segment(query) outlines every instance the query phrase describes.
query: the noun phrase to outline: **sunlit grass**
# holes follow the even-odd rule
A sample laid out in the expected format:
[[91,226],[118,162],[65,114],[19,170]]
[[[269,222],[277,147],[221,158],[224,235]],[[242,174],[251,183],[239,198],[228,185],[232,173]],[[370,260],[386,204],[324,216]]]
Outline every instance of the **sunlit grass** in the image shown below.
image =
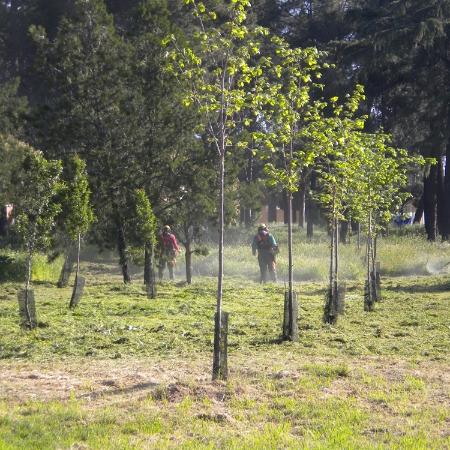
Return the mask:
[[[148,299],[140,270],[135,268],[132,284],[123,285],[117,262],[106,260],[84,261],[81,270],[87,281],[79,307],[69,309],[72,287],[57,289],[58,264],[49,270],[52,275],[36,275],[41,282],[33,284],[37,307],[38,326],[32,332],[19,329],[17,291],[23,288],[23,282],[1,284],[0,315],[3,330],[0,339],[0,449],[119,449],[295,449],[302,448],[327,449],[358,448],[445,449],[450,447],[450,421],[448,367],[450,360],[450,305],[448,301],[450,277],[446,272],[429,276],[399,276],[412,260],[433,261],[446,264],[447,244],[429,244],[419,234],[413,240],[399,235],[379,240],[378,251],[382,269],[382,301],[376,304],[373,312],[364,312],[362,259],[354,237],[341,250],[342,278],[347,284],[345,313],[334,326],[321,322],[327,283],[328,236],[320,232],[311,243],[300,229],[294,233],[295,291],[299,293],[299,344],[281,341],[285,284],[260,285],[256,259],[250,254],[251,231],[239,230],[236,246],[226,243],[223,309],[230,313],[228,344],[229,381],[211,381],[214,319],[217,285],[214,248],[211,257],[193,259],[197,268],[192,286],[184,282],[181,257],[176,281],[158,281],[156,299]],[[286,230],[280,225],[272,230],[285,250]],[[62,390],[67,372],[76,382],[69,393]],[[280,279],[286,269],[286,254],[281,253],[278,264]],[[61,393],[53,395],[44,378],[57,384]],[[199,275],[198,265],[204,264],[209,276]],[[400,264],[408,256],[408,264]]]

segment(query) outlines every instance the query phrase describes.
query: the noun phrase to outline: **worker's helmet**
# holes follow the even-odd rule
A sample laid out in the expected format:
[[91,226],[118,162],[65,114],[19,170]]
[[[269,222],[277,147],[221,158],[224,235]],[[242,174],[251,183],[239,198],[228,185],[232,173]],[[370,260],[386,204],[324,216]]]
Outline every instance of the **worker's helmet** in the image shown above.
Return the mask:
[[262,223],[260,223],[258,227],[258,231],[262,231],[267,229],[267,228],[266,224]]
[[170,227],[167,225],[166,224],[163,228],[163,231],[168,232],[170,232]]

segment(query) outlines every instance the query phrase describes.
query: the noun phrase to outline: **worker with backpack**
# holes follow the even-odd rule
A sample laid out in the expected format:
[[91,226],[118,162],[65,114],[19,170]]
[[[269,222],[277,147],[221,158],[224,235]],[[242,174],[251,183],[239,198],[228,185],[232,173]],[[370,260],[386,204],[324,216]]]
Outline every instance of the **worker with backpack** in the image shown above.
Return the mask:
[[174,267],[176,264],[176,258],[177,252],[181,254],[181,251],[177,244],[175,236],[171,232],[171,228],[167,225],[163,227],[163,232],[158,237],[158,250],[160,257],[158,266],[159,270],[159,278],[162,279],[164,270],[167,264],[169,271],[169,275],[170,279],[174,279],[173,272]]
[[277,283],[276,264],[276,254],[280,251],[272,234],[268,232],[268,227],[264,224],[260,224],[258,227],[258,231],[253,240],[252,245],[252,252],[255,257],[257,253],[261,276],[261,283],[266,283],[267,271],[268,271],[272,282]]

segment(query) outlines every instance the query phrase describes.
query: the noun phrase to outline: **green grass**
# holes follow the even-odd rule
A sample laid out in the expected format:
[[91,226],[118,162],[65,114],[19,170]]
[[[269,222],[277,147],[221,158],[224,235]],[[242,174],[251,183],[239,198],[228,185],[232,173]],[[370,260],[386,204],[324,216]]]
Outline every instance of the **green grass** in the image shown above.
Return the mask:
[[[256,261],[244,241],[250,237],[240,230],[236,244],[227,246],[223,305],[230,314],[229,335],[229,380],[212,382],[213,321],[217,283],[213,276],[196,276],[190,287],[181,279],[159,282],[157,300],[148,299],[137,268],[131,285],[122,285],[118,265],[106,259],[83,263],[82,274],[87,280],[83,297],[77,309],[69,310],[71,288],[56,289],[58,270],[49,268],[51,274],[33,283],[39,324],[32,332],[19,329],[17,291],[23,288],[23,283],[1,283],[0,316],[2,327],[0,346],[0,449],[264,449],[446,449],[450,447],[450,381],[448,374],[450,339],[450,276],[444,271],[426,277],[414,272],[408,276],[409,268],[449,262],[446,244],[429,244],[420,237],[391,236],[380,240],[378,250],[382,268],[382,299],[372,312],[363,312],[362,260],[355,248],[355,239],[340,252],[355,268],[348,271],[345,313],[335,326],[322,324],[326,279],[327,237],[321,234],[310,243],[299,230],[295,234],[295,267],[297,277],[311,265],[314,276],[294,284],[299,296],[300,343],[296,344],[281,341],[284,284],[260,286]],[[273,231],[285,249],[285,231],[280,227]],[[281,274],[286,256],[281,254],[278,260]],[[197,273],[204,260],[195,259]]]

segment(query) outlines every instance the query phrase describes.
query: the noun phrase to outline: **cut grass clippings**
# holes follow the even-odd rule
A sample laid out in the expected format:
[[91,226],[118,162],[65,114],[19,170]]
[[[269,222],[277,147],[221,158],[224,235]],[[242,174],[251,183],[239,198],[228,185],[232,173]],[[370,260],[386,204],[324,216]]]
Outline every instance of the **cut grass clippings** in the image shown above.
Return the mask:
[[[299,344],[281,341],[284,284],[263,286],[244,276],[225,276],[223,300],[224,310],[230,313],[229,336],[229,380],[212,382],[213,326],[217,279],[198,276],[190,287],[182,280],[158,282],[158,298],[148,299],[143,285],[136,281],[130,285],[121,284],[118,267],[107,261],[83,263],[82,271],[87,280],[83,297],[77,309],[69,310],[71,288],[56,289],[54,282],[34,283],[39,325],[31,332],[19,328],[17,293],[23,284],[4,282],[0,296],[1,337],[0,345],[0,449],[262,449],[381,449],[450,449],[450,377],[449,373],[450,315],[450,276],[445,273],[433,276],[382,277],[382,299],[372,312],[364,312],[362,280],[347,280],[346,309],[334,327],[321,323],[327,282],[323,280],[294,283],[299,296]],[[258,270],[254,259],[251,271]]]

